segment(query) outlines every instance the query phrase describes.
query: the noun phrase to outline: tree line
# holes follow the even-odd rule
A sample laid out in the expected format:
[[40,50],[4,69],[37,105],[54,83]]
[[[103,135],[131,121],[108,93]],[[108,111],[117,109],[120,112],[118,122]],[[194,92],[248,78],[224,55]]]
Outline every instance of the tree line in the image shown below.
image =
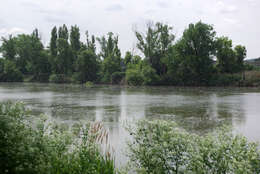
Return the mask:
[[63,83],[67,82],[72,83],[84,83],[90,81],[95,83],[110,84],[147,85],[220,85],[241,80],[241,75],[235,76],[233,75],[245,71],[244,60],[246,56],[246,47],[241,45],[233,46],[232,40],[227,37],[217,37],[213,26],[200,21],[194,24],[189,24],[179,39],[173,34],[173,29],[170,25],[158,22],[156,23],[149,22],[145,32],[135,31],[137,42],[136,47],[142,54],[142,56],[127,51],[123,57],[118,44],[119,40],[119,36],[111,32],[104,36],[98,37],[91,35],[86,31],[86,40],[82,43],[79,27],[75,25],[68,28],[65,24],[59,27],[54,26],[51,32],[51,38],[48,46],[44,47],[37,29],[30,34],[20,34],[16,36],[2,37],[2,43],[0,50],[2,57],[0,60],[0,81],[8,82],[19,81],[33,81]]

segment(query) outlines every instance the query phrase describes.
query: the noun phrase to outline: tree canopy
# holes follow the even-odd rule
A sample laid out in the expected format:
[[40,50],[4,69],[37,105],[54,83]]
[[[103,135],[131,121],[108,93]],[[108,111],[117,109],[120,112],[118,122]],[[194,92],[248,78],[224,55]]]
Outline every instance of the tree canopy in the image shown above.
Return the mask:
[[20,34],[16,36],[9,36],[2,39],[2,43],[0,49],[3,59],[1,62],[1,77],[0,81],[13,81],[12,77],[4,74],[3,68],[11,69],[19,74],[20,79],[40,81],[44,81],[59,82],[78,82],[83,83],[87,81],[92,81],[96,83],[119,83],[145,85],[214,85],[223,83],[230,80],[225,79],[226,74],[232,74],[239,73],[245,70],[244,59],[246,56],[246,50],[245,46],[239,45],[233,46],[232,40],[225,36],[217,37],[213,26],[200,21],[194,24],[189,24],[179,39],[175,40],[176,36],[173,32],[173,27],[167,24],[159,22],[155,23],[151,22],[147,23],[147,27],[144,32],[140,31],[134,31],[137,40],[136,47],[142,54],[141,56],[127,50],[123,57],[119,45],[119,36],[111,32],[104,36],[98,37],[90,35],[88,31],[85,32],[85,39],[81,39],[81,32],[77,25],[71,26],[69,31],[65,24],[58,27],[54,26],[51,31],[51,35],[49,44],[46,48],[41,41],[38,29],[36,29],[30,34]]

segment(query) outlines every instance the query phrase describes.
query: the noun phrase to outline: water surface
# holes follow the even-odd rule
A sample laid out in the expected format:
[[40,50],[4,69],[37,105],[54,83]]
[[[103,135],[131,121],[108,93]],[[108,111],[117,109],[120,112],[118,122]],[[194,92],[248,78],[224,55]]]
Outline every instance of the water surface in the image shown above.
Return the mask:
[[129,122],[140,119],[157,119],[174,120],[182,127],[189,131],[199,133],[209,132],[223,124],[227,124],[233,127],[233,129],[241,133],[249,138],[249,140],[260,141],[260,89],[254,88],[188,88],[166,87],[134,87],[130,88],[117,86],[97,86],[93,88],[86,88],[82,85],[58,84],[23,83],[0,83],[0,102],[9,100],[18,101],[22,101],[33,111],[32,113],[36,116],[41,113],[45,113],[51,116],[60,122],[64,122],[70,124],[80,121],[102,121],[109,132],[111,145],[116,149],[116,158],[117,164],[125,163],[125,159],[123,151],[125,144],[125,138],[129,136],[122,126],[124,122]]

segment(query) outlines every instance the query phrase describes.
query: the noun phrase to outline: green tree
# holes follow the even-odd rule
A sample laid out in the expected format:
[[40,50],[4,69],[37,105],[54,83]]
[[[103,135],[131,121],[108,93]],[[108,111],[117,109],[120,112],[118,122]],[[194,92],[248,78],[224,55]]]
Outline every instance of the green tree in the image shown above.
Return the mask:
[[73,52],[77,53],[80,49],[80,43],[81,45],[80,40],[80,33],[79,26],[78,28],[75,24],[75,26],[71,26],[70,33],[70,41],[71,47]]
[[121,70],[121,52],[118,46],[118,36],[113,36],[115,35],[111,32],[108,33],[108,38],[107,38],[104,36],[100,38],[97,38],[98,41],[100,45],[101,50],[99,55],[103,60],[102,66],[103,76],[103,82],[110,82],[111,80],[111,75],[115,72],[120,72]]
[[232,40],[231,40],[226,37],[221,37],[216,39],[216,48],[217,66],[218,70],[223,73],[233,73],[240,72],[243,70],[244,64],[244,59],[246,56],[246,49],[244,46],[238,45],[233,49],[233,47]]
[[54,27],[53,28],[51,32],[50,48],[50,51],[51,55],[53,58],[57,56],[57,36],[58,38],[57,34],[57,30],[56,26]]
[[233,73],[235,70],[236,61],[236,57],[235,53],[232,48],[233,47],[232,42],[232,40],[231,40],[226,37],[219,37],[221,38],[217,38],[216,43],[216,47],[217,67],[220,72],[225,73]]
[[171,27],[166,24],[160,23],[159,22],[154,25],[153,23],[148,23],[147,26],[147,30],[145,34],[143,34],[135,30],[135,34],[138,40],[137,47],[144,55],[147,60],[148,58],[148,60],[150,64],[156,71],[158,75],[162,75],[166,74],[167,70],[167,66],[164,62],[163,59],[168,56],[169,49],[170,49],[172,45],[175,38],[175,36],[171,33],[172,27]]
[[58,74],[70,75],[73,71],[73,52],[70,45],[68,41],[69,33],[68,35],[68,30],[65,24],[63,26],[59,27],[58,33],[57,46],[57,54],[56,58],[54,62],[56,64],[55,73]]
[[17,54],[16,63],[18,69],[24,74],[29,74],[33,75],[37,77],[40,73],[48,73],[50,64],[49,66],[48,58],[44,52],[45,52],[44,47],[39,36],[39,32],[36,28],[31,35],[27,35],[23,34],[22,35],[18,35],[16,39],[17,40],[16,45]]
[[57,41],[58,37],[57,30],[56,26],[52,28],[51,33],[50,46],[49,44],[50,54],[49,61],[51,65],[52,72],[55,73],[56,73],[57,69],[56,58],[57,60]]
[[62,38],[66,40],[68,40],[69,35],[67,27],[64,23],[63,26],[59,27],[58,34],[58,38]]
[[245,46],[238,45],[236,46],[234,52],[235,50],[236,57],[237,71],[239,71],[239,72],[244,70],[244,58],[246,57],[247,51],[245,47]]
[[184,30],[182,38],[175,44],[174,48],[175,60],[178,64],[176,70],[178,78],[181,79],[182,83],[187,84],[193,85],[200,84],[207,84],[211,76],[213,68],[213,59],[215,51],[215,32],[212,26],[204,23],[200,21],[195,24],[190,24],[188,28]]
[[124,62],[125,66],[126,66],[130,63],[132,62],[133,56],[131,53],[132,52],[127,51],[125,55]]
[[58,74],[62,74],[67,75],[71,73],[72,73],[73,69],[73,61],[72,56],[73,56],[71,48],[67,40],[63,38],[59,38],[57,41],[57,55],[55,63],[56,63],[57,67],[56,73]]
[[0,48],[0,50],[4,58],[8,60],[15,60],[16,52],[16,41],[14,37],[11,36],[13,35],[9,35],[9,37],[7,38],[2,37],[2,44]]
[[79,53],[78,58],[76,62],[77,78],[81,83],[83,83],[87,81],[92,81],[92,82],[97,80],[98,66],[97,57],[95,53],[91,50],[84,50]]
[[86,33],[87,47],[88,49],[92,50],[92,52],[96,53],[96,40],[94,35],[91,36],[91,38],[89,38],[89,35],[87,30],[86,32],[85,35]]
[[2,74],[2,80],[0,81],[9,82],[19,82],[23,81],[23,77],[22,74],[17,68],[14,62],[9,60],[5,60],[4,62],[3,69],[4,67]]

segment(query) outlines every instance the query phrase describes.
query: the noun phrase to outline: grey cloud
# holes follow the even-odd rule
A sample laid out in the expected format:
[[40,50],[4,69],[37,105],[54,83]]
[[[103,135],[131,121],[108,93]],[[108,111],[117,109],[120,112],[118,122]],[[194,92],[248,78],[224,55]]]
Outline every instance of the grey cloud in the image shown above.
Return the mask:
[[28,8],[39,8],[39,4],[38,6],[35,2],[31,2],[27,1],[25,2],[20,2],[20,5]]
[[47,15],[44,17],[44,20],[48,22],[49,23],[55,23],[53,24],[61,23],[65,23],[65,20],[63,18],[55,16]]
[[5,20],[0,18],[0,28],[6,27],[7,25],[6,21]]
[[27,1],[25,2],[21,2],[20,4],[25,7],[29,9],[28,10],[32,11],[36,13],[40,13],[42,15],[48,15],[44,18],[53,18],[51,19],[55,21],[58,20],[56,21],[62,20],[60,19],[65,17],[63,16],[71,16],[71,13],[66,10],[60,9],[53,9],[45,8],[42,6],[33,2],[29,2]]
[[156,10],[152,9],[148,9],[150,10],[146,10],[145,13],[147,15],[155,14],[156,12]]
[[224,18],[224,21],[231,24],[237,24],[239,22],[237,20],[230,18]]
[[225,1],[225,3],[222,1],[218,1],[217,6],[218,4],[219,12],[223,14],[232,13],[236,12],[238,10],[236,6],[227,4]]
[[48,9],[45,8],[43,8],[38,11],[38,12],[42,14],[49,15],[59,16],[62,17],[67,16],[71,16],[72,15],[69,11],[63,10],[55,10],[57,11]]
[[237,11],[237,9],[235,8],[224,8],[226,9],[222,9],[221,8],[220,13],[226,14],[229,13],[233,13]]
[[158,4],[157,5],[161,8],[168,8],[169,6],[169,4],[164,1],[160,1],[156,3]]
[[117,4],[113,4],[115,5],[111,5],[104,10],[109,11],[120,11],[124,9],[122,6],[123,5]]

